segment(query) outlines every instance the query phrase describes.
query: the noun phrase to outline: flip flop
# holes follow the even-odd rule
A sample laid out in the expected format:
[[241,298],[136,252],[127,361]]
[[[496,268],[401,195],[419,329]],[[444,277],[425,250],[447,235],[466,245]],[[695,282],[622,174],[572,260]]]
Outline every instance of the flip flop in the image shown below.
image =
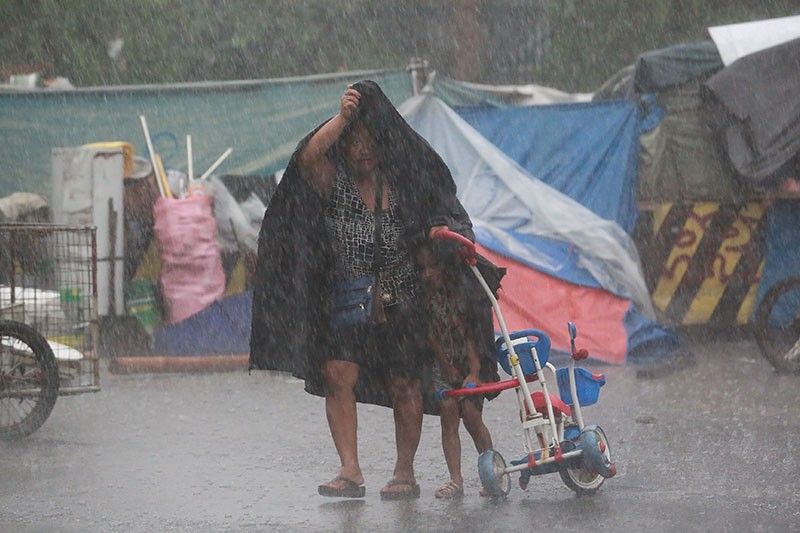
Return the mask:
[[[380,492],[381,500],[405,500],[416,499],[420,497],[420,487],[416,482],[393,479],[392,478]],[[388,491],[386,489],[394,486],[401,486],[408,487],[408,490]]]
[[[365,496],[366,490],[364,486],[342,476],[337,476],[328,483],[318,486],[318,492],[321,496],[330,497],[355,498],[362,498]],[[338,488],[330,485],[337,482],[343,482],[343,486]]]
[[454,499],[459,498],[464,496],[464,490],[463,485],[459,485],[451,480],[446,483],[437,489],[434,494],[435,498],[440,499]]

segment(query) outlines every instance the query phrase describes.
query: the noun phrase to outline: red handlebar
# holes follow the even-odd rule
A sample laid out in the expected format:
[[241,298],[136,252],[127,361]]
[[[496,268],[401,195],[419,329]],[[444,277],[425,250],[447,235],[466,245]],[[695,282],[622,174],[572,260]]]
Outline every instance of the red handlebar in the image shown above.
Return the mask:
[[433,233],[432,238],[434,239],[451,240],[463,246],[462,252],[462,256],[465,262],[470,265],[476,265],[477,262],[475,244],[465,237],[453,231],[446,229],[440,229]]

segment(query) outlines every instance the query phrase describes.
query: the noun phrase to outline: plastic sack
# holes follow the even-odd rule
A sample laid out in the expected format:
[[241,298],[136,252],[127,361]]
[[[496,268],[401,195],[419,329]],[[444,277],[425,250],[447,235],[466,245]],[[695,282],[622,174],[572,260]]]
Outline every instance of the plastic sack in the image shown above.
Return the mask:
[[217,229],[212,208],[213,197],[206,195],[193,195],[183,199],[158,198],[154,207],[155,233],[158,240],[162,260],[161,277],[162,293],[169,310],[169,322],[174,323],[184,320],[204,309],[213,302],[222,297],[225,289],[225,276],[223,271],[217,239]]
[[256,253],[257,249],[259,232],[266,208],[259,198],[253,194],[242,203],[238,203],[221,180],[213,176],[207,180],[209,192],[214,198],[214,213],[217,221],[220,245],[225,253],[240,253],[244,247]]

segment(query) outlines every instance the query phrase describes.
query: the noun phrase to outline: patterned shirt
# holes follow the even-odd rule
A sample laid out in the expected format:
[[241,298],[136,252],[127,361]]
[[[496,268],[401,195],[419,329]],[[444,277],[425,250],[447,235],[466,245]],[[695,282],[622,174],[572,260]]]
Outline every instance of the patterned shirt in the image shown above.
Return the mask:
[[[339,281],[347,281],[374,274],[373,267],[375,214],[368,209],[351,177],[346,173],[339,171],[336,177],[333,189],[325,209],[325,220],[332,246],[335,253],[335,265],[334,278]],[[380,272],[384,304],[390,305],[411,299],[415,294],[417,286],[417,274],[416,269],[408,251],[401,241],[402,226],[393,192],[389,190],[389,208],[382,213],[382,244],[381,251],[383,262]]]

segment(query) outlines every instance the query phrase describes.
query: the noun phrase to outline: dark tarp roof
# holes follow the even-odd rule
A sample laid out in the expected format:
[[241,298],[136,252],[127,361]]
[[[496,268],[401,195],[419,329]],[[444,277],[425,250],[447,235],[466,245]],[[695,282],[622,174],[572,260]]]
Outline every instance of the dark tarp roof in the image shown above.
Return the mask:
[[694,43],[685,43],[648,51],[639,55],[634,65],[630,65],[620,70],[605,82],[595,93],[595,100],[623,98],[633,98],[637,94],[658,93],[666,89],[672,88],[700,78],[705,78],[722,69],[723,65],[716,47],[712,41],[705,41]]
[[758,183],[778,174],[794,161],[800,151],[800,38],[786,43],[746,56],[736,61],[711,78],[705,85],[715,107],[714,119],[722,131],[728,154],[738,173]]

